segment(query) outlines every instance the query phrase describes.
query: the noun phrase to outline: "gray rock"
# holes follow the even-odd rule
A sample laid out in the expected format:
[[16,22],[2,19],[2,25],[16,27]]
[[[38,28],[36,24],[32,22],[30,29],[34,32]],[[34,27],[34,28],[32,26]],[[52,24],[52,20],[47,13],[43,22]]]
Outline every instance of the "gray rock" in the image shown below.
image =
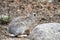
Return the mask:
[[28,38],[31,40],[60,40],[60,23],[43,23],[45,24],[41,24],[35,27],[32,31]]
[[29,30],[37,25],[37,19],[34,15],[36,14],[34,13],[29,13],[31,14],[27,17],[20,17],[20,16],[16,18],[14,18],[8,26],[8,31],[11,35],[9,36],[14,36],[21,35],[25,33],[26,35],[26,31],[28,35],[30,33],[27,31],[31,31]]

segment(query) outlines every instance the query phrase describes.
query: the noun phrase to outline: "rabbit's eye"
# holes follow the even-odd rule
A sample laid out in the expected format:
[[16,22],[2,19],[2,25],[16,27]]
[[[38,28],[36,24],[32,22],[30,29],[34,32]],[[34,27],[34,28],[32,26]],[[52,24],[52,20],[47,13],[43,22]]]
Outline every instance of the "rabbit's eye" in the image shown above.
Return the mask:
[[36,13],[33,13],[34,16],[36,16]]
[[36,14],[33,15],[36,16]]

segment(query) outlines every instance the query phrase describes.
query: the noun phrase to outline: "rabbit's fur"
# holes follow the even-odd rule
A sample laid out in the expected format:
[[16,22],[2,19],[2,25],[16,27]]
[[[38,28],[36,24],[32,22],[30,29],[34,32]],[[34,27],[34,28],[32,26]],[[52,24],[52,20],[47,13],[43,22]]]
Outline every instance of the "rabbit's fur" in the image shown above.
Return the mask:
[[31,40],[60,40],[60,23],[43,23],[45,24],[40,24],[35,27],[32,31],[28,38]]
[[21,35],[25,33],[25,34],[29,34],[28,30],[29,32],[30,30],[30,29],[36,26],[38,22],[37,23],[37,19],[34,15],[36,14],[34,13],[29,13],[31,14],[27,17],[20,17],[20,16],[13,19],[9,25],[8,26],[8,31],[11,35],[9,36],[16,36],[21,34]]

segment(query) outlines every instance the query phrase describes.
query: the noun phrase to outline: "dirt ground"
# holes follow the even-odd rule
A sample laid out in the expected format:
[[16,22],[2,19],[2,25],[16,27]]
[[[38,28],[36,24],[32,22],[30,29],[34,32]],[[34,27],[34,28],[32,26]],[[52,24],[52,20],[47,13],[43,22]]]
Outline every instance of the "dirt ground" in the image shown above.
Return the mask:
[[[11,18],[12,19],[15,17],[21,16],[25,17],[23,16],[28,16],[28,15],[31,11],[36,13],[37,18],[39,19],[39,23],[41,24],[42,23],[55,22],[56,22],[60,23],[60,5],[56,3],[56,4],[45,2],[39,3],[41,2],[32,1],[28,1],[24,0],[26,1],[22,0],[24,1],[20,0],[22,1],[16,0],[0,0],[0,15],[9,15]],[[26,38],[16,38],[18,37],[14,38],[10,37],[6,35],[7,33],[6,34],[7,28],[9,23],[6,25],[1,25],[0,23],[0,40],[30,40]]]

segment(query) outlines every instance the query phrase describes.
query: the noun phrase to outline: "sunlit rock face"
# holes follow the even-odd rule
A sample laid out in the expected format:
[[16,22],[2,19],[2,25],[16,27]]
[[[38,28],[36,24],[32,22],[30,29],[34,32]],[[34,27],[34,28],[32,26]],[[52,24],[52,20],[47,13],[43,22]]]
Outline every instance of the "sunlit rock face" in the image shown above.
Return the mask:
[[28,38],[31,40],[60,40],[60,23],[43,23],[45,24],[40,24],[34,28]]

